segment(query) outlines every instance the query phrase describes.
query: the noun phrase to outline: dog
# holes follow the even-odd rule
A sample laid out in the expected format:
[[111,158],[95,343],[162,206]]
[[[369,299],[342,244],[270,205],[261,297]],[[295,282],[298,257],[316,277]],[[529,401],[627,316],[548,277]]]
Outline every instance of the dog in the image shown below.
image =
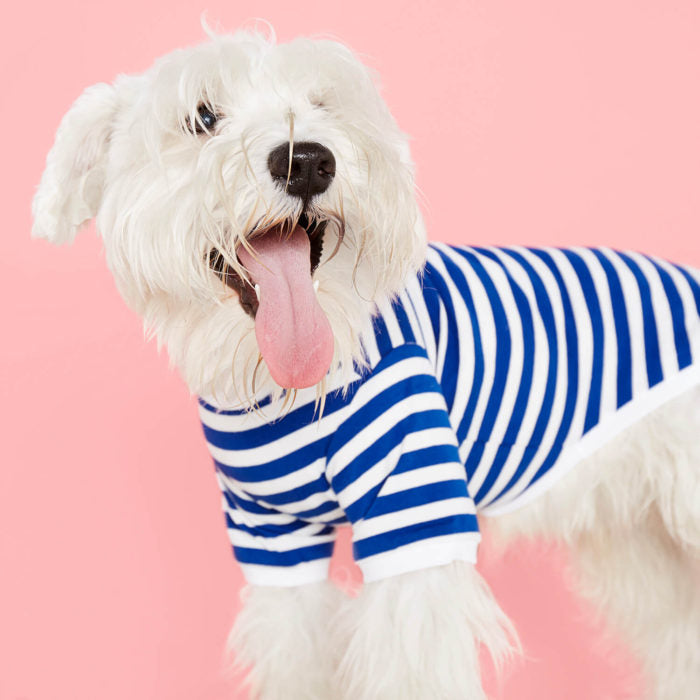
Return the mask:
[[[694,699],[700,686],[700,601],[695,580],[700,542],[700,273],[645,255],[600,249],[457,248],[428,242],[416,199],[408,144],[378,92],[373,76],[349,49],[333,41],[298,39],[284,45],[255,33],[240,32],[162,57],[146,73],[87,88],[62,120],[33,204],[34,235],[65,244],[94,216],[118,290],[164,346],[199,402],[200,417],[222,491],[222,504],[234,552],[249,584],[230,640],[237,659],[247,666],[254,698],[483,699],[479,667],[481,646],[499,660],[518,649],[517,634],[475,568],[480,522],[486,520],[504,540],[541,536],[570,546],[583,593],[604,613],[642,663],[651,698]],[[365,578],[360,595],[351,598],[326,580],[337,527],[352,525],[354,553]]]

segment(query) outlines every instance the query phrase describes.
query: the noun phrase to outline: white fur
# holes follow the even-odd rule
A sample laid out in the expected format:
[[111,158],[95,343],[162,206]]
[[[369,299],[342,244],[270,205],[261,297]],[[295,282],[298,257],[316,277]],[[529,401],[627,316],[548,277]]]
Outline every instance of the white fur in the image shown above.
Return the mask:
[[334,627],[339,630],[340,646],[344,652],[337,672],[336,687],[346,700],[379,700],[385,698],[458,698],[465,700],[480,700],[485,697],[480,682],[479,651],[482,645],[488,650],[497,666],[518,646],[514,628],[497,604],[486,584],[471,563],[455,562],[448,565],[400,575],[366,585],[358,598],[346,603],[334,620]]
[[[334,370],[352,370],[352,360],[362,360],[359,337],[377,301],[398,291],[407,274],[416,271],[424,259],[426,238],[414,196],[413,172],[405,136],[398,129],[365,68],[345,47],[334,42],[300,39],[280,46],[258,35],[240,33],[235,36],[213,37],[209,43],[167,55],[141,76],[121,76],[113,86],[101,85],[89,88],[64,117],[34,202],[34,234],[58,242],[70,241],[79,227],[94,216],[105,243],[107,260],[125,301],[144,317],[146,327],[167,349],[194,394],[213,395],[227,403],[248,403],[252,396],[251,379],[259,357],[251,319],[242,311],[237,297],[209,269],[204,258],[214,245],[225,255],[228,262],[242,272],[234,251],[254,226],[300,214],[300,203],[275,186],[266,169],[269,152],[282,141],[319,140],[335,154],[338,169],[330,189],[312,202],[315,214],[345,222],[345,234],[336,255],[331,257],[339,230],[329,225],[322,262],[315,275],[320,303],[331,322],[335,338]],[[214,105],[224,116],[216,127],[216,138],[190,133],[185,124],[195,122],[199,103]],[[260,396],[275,388],[262,365],[256,387]]]
[[696,698],[700,687],[700,463],[700,390],[696,389],[661,407],[581,464],[528,508],[487,521],[501,541],[512,541],[520,537],[542,537],[562,542],[572,550],[572,577],[581,593],[592,601],[641,662],[651,698],[681,700]]
[[[205,257],[214,246],[243,275],[234,250],[254,227],[299,215],[299,204],[274,185],[266,169],[269,150],[288,139],[320,141],[335,153],[338,173],[329,189],[314,201],[312,213],[331,220],[321,265],[315,273],[319,299],[332,325],[336,350],[332,368],[340,382],[360,357],[360,341],[377,303],[396,292],[425,259],[425,235],[414,197],[413,173],[407,142],[382,101],[367,69],[343,45],[302,39],[281,46],[256,34],[239,33],[165,56],[143,75],[119,77],[113,85],[93,85],[77,100],[61,124],[34,202],[35,234],[58,243],[67,242],[95,215],[109,264],[125,301],[143,316],[148,330],[165,346],[194,394],[211,395],[223,402],[247,404],[266,393],[279,391],[260,362],[252,324],[233,293],[210,270]],[[583,593],[596,602],[644,663],[651,696],[660,700],[695,698],[700,687],[700,604],[695,577],[700,542],[700,393],[670,403],[580,466],[533,505],[493,522],[505,538],[526,534],[559,539],[573,547]],[[239,662],[250,667],[252,695],[268,700],[351,698],[357,700],[444,698],[448,700],[482,698],[478,658],[480,644],[500,658],[515,635],[476,570],[466,564],[452,564],[367,585],[357,599],[345,597],[327,584],[292,588],[258,588],[249,592],[231,638]],[[190,132],[202,101],[222,114],[214,135]]]
[[247,680],[252,696],[272,700],[304,700],[334,697],[332,678],[337,661],[338,647],[333,645],[332,628],[328,623],[333,614],[342,604],[344,594],[327,582],[295,587],[249,587],[243,591],[243,609],[237,618],[229,638],[228,649],[233,656],[234,669],[248,669]]

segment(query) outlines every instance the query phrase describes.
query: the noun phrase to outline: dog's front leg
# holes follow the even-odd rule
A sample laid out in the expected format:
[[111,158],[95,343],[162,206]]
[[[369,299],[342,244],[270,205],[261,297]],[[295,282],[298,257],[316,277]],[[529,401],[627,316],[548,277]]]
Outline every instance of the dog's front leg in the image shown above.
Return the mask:
[[481,700],[484,696],[480,680],[479,647],[484,644],[496,662],[508,654],[517,640],[512,626],[494,599],[487,585],[471,564],[457,561],[451,564],[404,574],[367,584],[358,598],[344,603],[332,625],[343,638],[344,653],[338,668],[336,685],[347,700],[423,700],[427,698],[445,700]]
[[251,690],[251,697],[260,700],[327,700],[338,696],[332,691],[331,684],[335,663],[329,619],[345,597],[333,584],[326,581],[294,587],[250,586],[243,591],[243,607],[236,620],[230,636],[228,648],[234,659],[234,666],[248,668],[247,680]]

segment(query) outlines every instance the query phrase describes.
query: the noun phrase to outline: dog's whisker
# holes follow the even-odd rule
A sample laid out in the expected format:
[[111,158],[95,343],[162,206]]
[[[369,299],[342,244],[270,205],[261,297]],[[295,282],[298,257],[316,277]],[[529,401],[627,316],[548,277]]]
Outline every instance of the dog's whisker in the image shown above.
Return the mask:
[[288,168],[285,186],[285,191],[287,191],[290,183],[293,163],[294,143],[294,112],[290,109],[287,114],[289,126],[289,140],[288,163]]

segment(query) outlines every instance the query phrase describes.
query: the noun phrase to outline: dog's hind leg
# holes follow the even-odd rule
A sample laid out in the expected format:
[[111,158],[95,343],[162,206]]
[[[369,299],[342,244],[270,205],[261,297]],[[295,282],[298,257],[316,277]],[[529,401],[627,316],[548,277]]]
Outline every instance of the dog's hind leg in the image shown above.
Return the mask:
[[565,542],[572,550],[574,571],[581,593],[593,602],[636,654],[649,681],[650,696],[658,700],[694,700],[700,691],[700,456],[700,392],[694,390],[660,408],[582,464],[531,506],[494,520],[495,530],[510,535],[538,535]]
[[700,691],[700,392],[695,390],[661,408],[626,436],[626,443],[611,446],[602,456],[603,462],[617,458],[617,463],[599,473],[596,525],[583,531],[571,541],[580,576],[582,593],[601,608],[637,654],[657,700],[697,698]]
[[659,516],[651,512],[645,521],[626,531],[610,531],[602,528],[596,532],[583,534],[573,543],[574,566],[581,594],[593,602],[639,660],[649,688],[649,697],[658,700],[694,700],[700,691],[700,583],[696,561],[670,537]]
[[293,587],[252,586],[244,591],[242,609],[237,618],[229,639],[228,649],[235,669],[247,669],[247,682],[250,687],[250,697],[259,700],[328,700],[337,696],[331,685],[336,660],[331,642],[329,619],[346,596],[331,583],[325,582]]

